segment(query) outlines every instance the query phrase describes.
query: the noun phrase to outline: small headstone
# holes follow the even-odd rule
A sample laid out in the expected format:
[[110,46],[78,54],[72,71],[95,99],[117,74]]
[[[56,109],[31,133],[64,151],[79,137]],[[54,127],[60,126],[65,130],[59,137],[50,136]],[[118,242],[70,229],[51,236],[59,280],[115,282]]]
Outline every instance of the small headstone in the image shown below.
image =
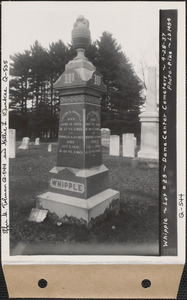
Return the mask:
[[120,154],[120,137],[117,135],[111,135],[110,138],[110,155],[117,156],[121,155]]
[[48,152],[51,152],[52,150],[52,145],[50,143],[48,146]]
[[135,142],[134,138],[134,134],[128,133],[127,134],[123,134],[122,136],[123,144],[123,157],[134,157],[135,155],[135,150],[134,146]]
[[109,148],[110,142],[110,134],[111,130],[107,128],[102,128],[101,131],[101,140],[102,146],[108,146]]
[[9,129],[9,158],[15,158],[16,156],[16,130],[14,129]]
[[40,145],[40,138],[36,138],[35,141],[35,145]]
[[30,138],[28,137],[24,137],[22,141],[22,143],[20,147],[17,149],[28,149],[29,148],[29,144]]
[[29,221],[38,222],[36,223],[44,222],[42,221],[46,218],[48,211],[48,210],[41,209],[35,208],[33,208],[29,217]]
[[47,138],[50,138],[50,130],[48,130],[47,134]]

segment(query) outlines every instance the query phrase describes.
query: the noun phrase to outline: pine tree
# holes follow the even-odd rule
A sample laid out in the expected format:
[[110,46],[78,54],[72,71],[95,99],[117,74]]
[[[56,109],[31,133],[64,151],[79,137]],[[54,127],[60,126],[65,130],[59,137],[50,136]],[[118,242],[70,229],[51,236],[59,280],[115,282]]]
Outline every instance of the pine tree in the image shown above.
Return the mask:
[[96,55],[95,64],[97,68],[103,76],[103,79],[107,89],[107,93],[102,99],[102,108],[101,113],[102,127],[109,127],[113,133],[117,133],[120,134],[126,132],[136,132],[137,128],[138,117],[139,111],[139,105],[141,104],[142,100],[140,95],[142,88],[140,81],[134,72],[133,67],[126,56],[121,50],[121,48],[111,34],[107,32],[104,32],[101,37],[99,41],[97,41],[97,48]]
[[[12,62],[11,71],[12,79],[10,82],[10,87],[11,107],[15,110],[20,111],[22,116],[35,134],[38,134],[47,127],[47,123],[43,115],[46,113],[48,119],[48,127],[51,131],[51,135],[58,130],[59,98],[53,88],[54,83],[65,70],[65,65],[76,56],[76,52],[72,45],[66,45],[60,40],[49,45],[49,49],[44,49],[37,40],[31,48],[23,53],[18,53],[12,56]],[[139,112],[139,108],[142,103],[141,93],[142,85],[135,73],[132,65],[116,41],[110,33],[104,32],[99,40],[91,44],[86,51],[86,56],[96,67],[99,72],[103,75],[103,79],[106,86],[107,92],[102,98],[101,107],[101,117],[102,127],[109,127],[113,133],[120,134],[127,132],[137,132],[139,128],[138,116]],[[32,101],[32,107],[27,104]],[[10,119],[13,120],[13,111]],[[37,132],[37,125],[39,132]]]

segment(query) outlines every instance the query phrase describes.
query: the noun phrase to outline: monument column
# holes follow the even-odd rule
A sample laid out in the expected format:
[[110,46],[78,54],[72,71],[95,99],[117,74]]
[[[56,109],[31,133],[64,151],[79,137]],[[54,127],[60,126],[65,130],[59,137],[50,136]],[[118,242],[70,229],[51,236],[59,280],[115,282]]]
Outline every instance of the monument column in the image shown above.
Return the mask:
[[141,130],[141,139],[140,150],[138,153],[138,157],[145,158],[154,159],[158,159],[159,157],[159,118],[157,108],[156,85],[156,68],[152,67],[153,68],[149,68],[148,75],[147,93],[146,98],[146,106],[145,111],[140,114]]
[[46,209],[56,214],[58,218],[63,220],[65,216],[74,217],[85,220],[88,224],[91,219],[103,213],[105,209],[113,199],[119,198],[119,192],[109,188],[108,175],[108,169],[102,164],[102,156],[100,118],[101,96],[106,90],[102,80],[102,76],[88,59],[84,55],[85,50],[90,42],[90,37],[89,22],[83,16],[79,16],[74,25],[72,32],[72,42],[77,52],[77,56],[65,66],[65,71],[55,83],[54,88],[59,92],[60,98],[60,109],[59,130],[57,160],[56,166],[50,172],[51,176],[48,192],[39,196],[39,206]]

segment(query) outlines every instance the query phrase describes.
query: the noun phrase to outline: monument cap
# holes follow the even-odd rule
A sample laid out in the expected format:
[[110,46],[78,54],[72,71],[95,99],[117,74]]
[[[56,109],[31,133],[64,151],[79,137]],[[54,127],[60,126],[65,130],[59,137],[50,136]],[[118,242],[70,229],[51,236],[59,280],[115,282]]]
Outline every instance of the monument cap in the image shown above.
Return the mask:
[[72,43],[76,50],[82,48],[82,49],[86,49],[89,46],[91,38],[90,35],[89,25],[89,21],[88,20],[83,17],[85,16],[79,15],[75,22],[73,26],[72,33]]

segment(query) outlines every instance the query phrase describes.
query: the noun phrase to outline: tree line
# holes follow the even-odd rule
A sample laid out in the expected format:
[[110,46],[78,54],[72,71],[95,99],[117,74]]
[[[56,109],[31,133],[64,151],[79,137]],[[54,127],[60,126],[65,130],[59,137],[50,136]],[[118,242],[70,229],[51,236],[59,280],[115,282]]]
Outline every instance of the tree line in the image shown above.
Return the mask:
[[[72,45],[68,44],[66,45],[60,40],[49,45],[47,50],[37,41],[28,49],[21,53],[17,53],[11,56],[10,75],[11,75],[10,86],[10,112],[9,116],[10,128],[16,128],[20,136],[41,137],[48,135],[52,138],[56,138],[58,134],[59,104],[59,98],[58,93],[54,91],[53,85],[65,69],[65,65],[76,56],[76,52]],[[139,127],[138,114],[143,101],[141,94],[143,87],[141,82],[135,73],[132,65],[126,56],[122,51],[120,46],[110,33],[104,31],[100,39],[90,44],[85,54],[103,76],[103,80],[107,89],[107,93],[102,97],[101,106],[101,126],[110,128],[112,133],[117,134],[121,134],[125,132],[131,132],[138,133]]]

